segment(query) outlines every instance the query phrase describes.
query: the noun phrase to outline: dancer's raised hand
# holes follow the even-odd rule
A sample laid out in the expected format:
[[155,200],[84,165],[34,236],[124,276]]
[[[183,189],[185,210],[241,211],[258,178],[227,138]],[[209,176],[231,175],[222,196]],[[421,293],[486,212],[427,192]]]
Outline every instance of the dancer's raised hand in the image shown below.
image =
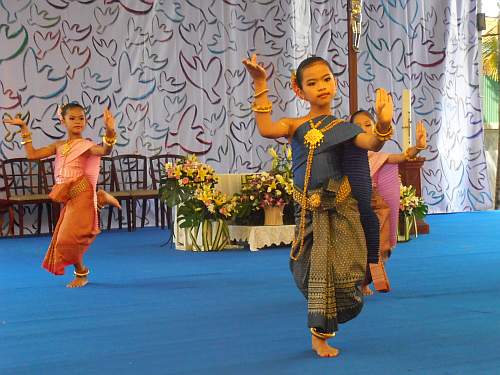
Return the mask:
[[3,123],[9,125],[14,125],[22,127],[26,127],[27,125],[20,115],[16,115],[16,117],[12,118],[5,118],[3,119]]
[[113,115],[109,109],[107,108],[105,108],[103,112],[103,116],[104,122],[107,132],[111,132],[109,133],[115,132],[115,120]]
[[376,111],[377,121],[380,125],[380,129],[381,131],[385,130],[389,130],[392,122],[393,114],[393,103],[392,98],[389,93],[386,92],[383,88],[379,88],[376,92],[375,111]]
[[426,148],[427,146],[427,132],[422,120],[421,120],[417,123],[416,130],[416,146],[418,150],[422,150]]
[[243,60],[243,63],[250,75],[254,81],[265,81],[267,76],[267,74],[265,68],[263,67],[261,63],[257,62],[257,55],[253,53],[252,57],[247,59]]

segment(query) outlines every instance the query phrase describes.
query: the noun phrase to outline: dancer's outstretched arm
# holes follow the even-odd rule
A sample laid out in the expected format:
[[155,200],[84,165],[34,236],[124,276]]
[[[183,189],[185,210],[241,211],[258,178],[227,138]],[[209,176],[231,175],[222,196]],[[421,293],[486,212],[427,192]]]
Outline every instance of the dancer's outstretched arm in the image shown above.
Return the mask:
[[243,63],[253,80],[255,92],[254,97],[255,99],[251,109],[254,111],[257,125],[260,133],[263,137],[271,138],[290,137],[291,119],[283,118],[275,122],[273,122],[271,114],[272,104],[267,94],[268,91],[266,78],[267,80],[266,72],[261,63],[257,62],[257,57],[255,53],[251,58],[243,60]]
[[398,154],[390,154],[387,159],[387,163],[394,164],[399,164],[416,157],[420,151],[426,149],[427,145],[427,135],[425,127],[422,121],[418,121],[416,128],[416,146],[410,147],[403,152]]
[[28,159],[33,160],[37,160],[45,158],[56,154],[56,147],[60,142],[55,142],[47,146],[39,148],[38,149],[33,147],[31,133],[27,125],[19,116],[14,117],[16,118],[8,119],[4,119],[3,122],[8,125],[12,125],[19,126],[21,130],[21,135],[22,139],[21,143],[24,147],[25,152]]

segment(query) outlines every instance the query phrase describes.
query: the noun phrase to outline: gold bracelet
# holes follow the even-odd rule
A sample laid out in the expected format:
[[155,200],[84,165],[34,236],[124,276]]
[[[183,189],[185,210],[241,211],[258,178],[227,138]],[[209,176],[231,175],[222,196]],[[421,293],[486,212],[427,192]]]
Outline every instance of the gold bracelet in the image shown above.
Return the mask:
[[381,133],[378,128],[378,124],[374,126],[374,132],[378,139],[382,141],[384,141],[388,140],[392,138],[393,130],[392,125],[391,125],[389,130],[385,133]]
[[111,138],[109,138],[105,136],[103,136],[102,139],[103,143],[108,146],[111,147],[112,147],[117,143],[117,139],[116,136]]
[[418,151],[421,151],[426,149],[426,146],[424,147],[415,146]]
[[252,105],[252,111],[260,113],[268,113],[272,111],[272,103],[269,102],[269,104],[260,106],[258,105],[254,102]]
[[32,134],[33,133],[29,131],[26,133],[21,133],[21,137],[24,139],[25,138],[29,138]]
[[312,335],[318,338],[323,340],[327,340],[335,336],[335,333],[323,333],[319,332],[314,328],[310,328],[310,331]]
[[407,161],[411,161],[416,160],[416,157],[411,157],[410,154],[410,148],[406,148],[408,149],[405,149],[404,154],[406,162]]
[[30,138],[26,139],[23,139],[23,141],[21,141],[21,145],[24,145],[32,142],[32,139]]
[[254,94],[254,98],[256,98],[261,95],[269,91],[270,90],[266,88],[266,89],[261,90],[261,91]]

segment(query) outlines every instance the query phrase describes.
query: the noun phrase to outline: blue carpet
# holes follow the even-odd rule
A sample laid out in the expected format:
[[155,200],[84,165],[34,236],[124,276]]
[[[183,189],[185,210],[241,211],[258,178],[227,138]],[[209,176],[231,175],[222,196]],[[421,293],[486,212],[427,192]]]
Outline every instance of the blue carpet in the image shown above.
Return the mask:
[[80,290],[69,290],[63,286],[72,276],[54,277],[42,270],[40,264],[49,241],[48,237],[0,240],[0,374],[56,375],[61,374],[263,374],[500,374],[500,248],[499,244],[500,212],[487,212],[430,216],[431,234],[398,246],[388,265],[393,291],[388,294],[379,294],[367,299],[364,310],[358,318],[342,326],[334,342],[341,350],[341,357],[334,359],[317,359],[309,348],[310,340],[305,326],[306,304],[293,283],[288,270],[288,248],[268,249],[253,253],[243,250],[208,253],[183,252],[160,246],[168,235],[158,229],[145,229],[134,232],[111,232],[100,235],[87,254],[87,263],[92,269],[92,284]]

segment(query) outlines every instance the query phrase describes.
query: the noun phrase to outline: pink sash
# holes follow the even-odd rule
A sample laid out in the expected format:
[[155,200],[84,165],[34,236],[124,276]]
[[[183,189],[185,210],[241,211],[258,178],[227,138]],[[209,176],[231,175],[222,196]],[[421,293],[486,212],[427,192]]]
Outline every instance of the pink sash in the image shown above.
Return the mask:
[[[63,146],[58,147],[54,165],[54,174],[56,178],[56,182],[59,183],[60,181],[58,177],[62,175],[62,168],[71,168],[72,164],[78,161],[76,159],[80,157],[92,147],[96,144],[88,139],[79,139],[81,140],[74,141],[72,145],[69,153],[66,157],[62,155],[60,148]],[[94,194],[95,222],[95,227],[98,228],[96,188],[100,170],[100,156],[90,155],[81,160],[84,163],[83,168],[83,175],[85,175],[92,186]],[[82,176],[81,173],[73,175],[70,174],[71,179],[75,178],[76,179]]]
[[376,187],[378,192],[390,208],[390,238],[391,246],[394,247],[397,242],[397,228],[399,215],[400,195],[400,184],[399,169],[397,164],[389,164],[387,161],[389,154],[381,152],[369,152],[370,174],[371,172],[372,182]]

